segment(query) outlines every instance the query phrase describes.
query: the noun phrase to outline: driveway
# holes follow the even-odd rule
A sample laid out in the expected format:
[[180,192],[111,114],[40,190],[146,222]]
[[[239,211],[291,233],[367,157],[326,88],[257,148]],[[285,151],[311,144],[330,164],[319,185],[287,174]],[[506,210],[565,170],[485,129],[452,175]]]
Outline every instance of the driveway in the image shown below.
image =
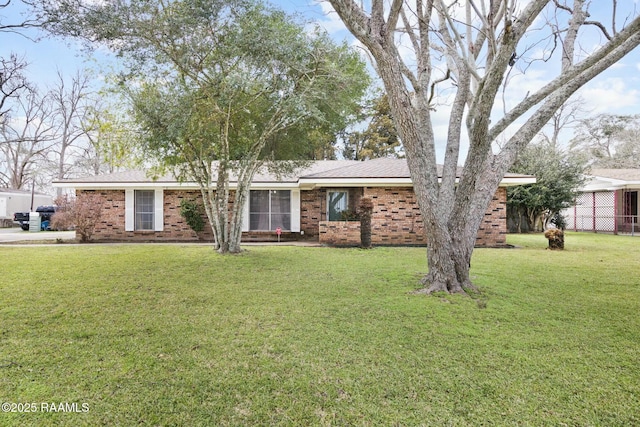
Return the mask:
[[19,228],[2,228],[0,231],[0,243],[14,242],[34,240],[38,241],[49,240],[53,242],[57,239],[69,240],[75,238],[75,231],[48,231],[34,232],[24,231]]

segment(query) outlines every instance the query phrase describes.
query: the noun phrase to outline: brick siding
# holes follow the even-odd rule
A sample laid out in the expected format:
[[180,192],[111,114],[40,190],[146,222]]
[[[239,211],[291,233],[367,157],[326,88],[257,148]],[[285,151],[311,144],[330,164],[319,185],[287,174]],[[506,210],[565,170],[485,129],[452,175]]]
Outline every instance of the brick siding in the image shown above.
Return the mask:
[[[373,202],[372,222],[372,245],[426,245],[426,238],[419,208],[413,190],[409,188],[365,188],[362,196],[371,198]],[[498,247],[506,245],[506,188],[499,188],[486,213],[477,235],[476,246],[481,247]],[[336,222],[320,221],[319,226],[320,233],[319,242],[333,245],[356,246],[360,244],[360,225],[356,222],[348,222],[340,221]]]
[[[102,217],[94,233],[93,241],[213,241],[213,235],[208,220],[204,216],[205,230],[196,234],[188,225],[180,213],[180,201],[184,198],[202,200],[198,190],[165,190],[163,199],[164,221],[164,230],[160,232],[154,231],[125,231],[125,190],[77,190],[78,197],[87,192],[100,194],[104,200]],[[349,192],[349,209],[355,211],[361,197],[368,197],[372,199],[374,207],[372,215],[372,244],[377,245],[426,245],[426,239],[420,213],[412,188],[366,188],[344,189]],[[358,221],[326,221],[327,188],[322,188],[309,191],[301,191],[301,233],[282,232],[281,241],[305,239],[333,245],[360,245],[360,226]],[[492,201],[478,232],[477,246],[490,247],[506,245],[506,188],[499,188]],[[243,241],[274,241],[278,239],[274,232],[250,232],[243,234]]]
[[203,218],[205,222],[205,230],[198,234],[192,230],[180,214],[180,203],[182,199],[193,199],[200,200],[200,191],[164,191],[163,203],[164,219],[164,231],[158,231],[145,230],[139,231],[125,231],[125,190],[76,190],[76,196],[81,198],[83,193],[96,193],[101,195],[104,201],[102,217],[95,230],[92,240],[100,242],[107,241],[213,241],[213,235],[207,219]]

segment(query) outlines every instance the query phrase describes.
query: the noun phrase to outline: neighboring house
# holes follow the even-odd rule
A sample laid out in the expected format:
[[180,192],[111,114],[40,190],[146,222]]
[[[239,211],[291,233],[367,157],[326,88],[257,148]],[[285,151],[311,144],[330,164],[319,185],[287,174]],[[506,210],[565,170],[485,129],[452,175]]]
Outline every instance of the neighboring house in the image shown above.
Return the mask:
[[576,201],[575,205],[561,212],[567,221],[567,228],[576,231],[609,232],[614,233],[635,233],[640,231],[638,220],[639,203],[638,196],[640,189],[640,169],[593,169],[587,177],[587,181]]
[[[272,241],[276,239],[275,229],[281,228],[283,240],[311,240],[333,245],[358,245],[360,241],[359,222],[344,220],[352,218],[362,197],[372,198],[374,205],[372,220],[372,243],[380,245],[418,245],[427,244],[419,208],[415,198],[407,165],[405,159],[377,159],[366,161],[316,161],[293,176],[278,177],[268,173],[258,173],[252,182],[249,200],[244,212],[243,229],[243,241]],[[190,182],[180,182],[170,176],[153,180],[147,177],[144,172],[134,171],[55,182],[53,186],[74,188],[78,197],[87,192],[99,193],[104,199],[102,219],[94,234],[94,241],[180,241],[213,240],[210,227],[199,235],[192,231],[180,214],[180,200],[185,199],[202,199],[197,184]],[[534,183],[534,177],[509,173],[503,180],[487,212],[477,238],[477,246],[501,246],[506,244],[506,186]]]
[[35,210],[38,206],[47,205],[52,205],[52,197],[44,194],[28,191],[0,188],[0,226],[5,227],[13,227],[13,215],[17,212],[28,212],[31,210]]

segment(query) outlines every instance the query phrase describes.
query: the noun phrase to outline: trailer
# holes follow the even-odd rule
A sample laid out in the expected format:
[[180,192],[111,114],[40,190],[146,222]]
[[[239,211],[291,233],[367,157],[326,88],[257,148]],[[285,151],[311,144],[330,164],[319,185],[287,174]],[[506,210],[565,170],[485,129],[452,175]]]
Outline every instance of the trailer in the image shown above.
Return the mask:
[[28,191],[0,188],[0,227],[6,228],[15,226],[13,221],[15,212],[20,212],[29,211],[43,205],[53,205],[53,200],[52,196],[40,193],[33,193]]

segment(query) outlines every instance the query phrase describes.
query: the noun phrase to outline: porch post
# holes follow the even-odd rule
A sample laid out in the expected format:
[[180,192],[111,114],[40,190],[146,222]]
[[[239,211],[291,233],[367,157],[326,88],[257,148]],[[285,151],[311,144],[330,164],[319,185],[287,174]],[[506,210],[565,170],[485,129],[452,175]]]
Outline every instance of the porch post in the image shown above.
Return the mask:
[[619,190],[614,190],[614,207],[613,211],[614,215],[614,235],[618,235],[618,203],[619,195],[618,197]]
[[596,193],[594,192],[592,192],[592,230],[594,233],[597,232],[596,225]]

